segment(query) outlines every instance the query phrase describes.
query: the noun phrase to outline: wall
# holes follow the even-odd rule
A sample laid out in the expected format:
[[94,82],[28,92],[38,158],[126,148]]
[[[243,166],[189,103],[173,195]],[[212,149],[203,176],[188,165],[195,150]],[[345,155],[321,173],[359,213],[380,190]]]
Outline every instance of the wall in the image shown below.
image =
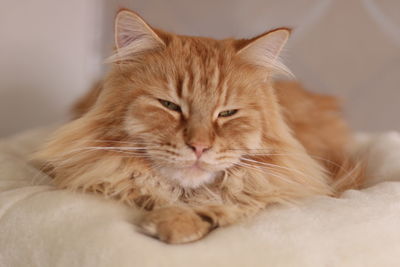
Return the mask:
[[378,131],[394,129],[400,130],[399,111],[400,87],[400,1],[379,0],[251,0],[247,1],[231,0],[208,0],[196,1],[174,0],[80,0],[58,1],[45,0],[31,1],[18,1],[6,0],[6,9],[0,9],[0,31],[2,38],[0,45],[0,136],[35,126],[51,123],[66,118],[68,107],[74,99],[86,90],[104,68],[100,63],[110,52],[112,45],[112,23],[116,10],[121,7],[127,7],[135,10],[154,26],[181,34],[202,35],[218,38],[231,37],[249,37],[277,26],[289,26],[295,29],[284,58],[295,74],[307,87],[315,91],[340,95],[345,101],[346,115],[354,128],[359,130]]
[[346,117],[354,129],[366,131],[400,130],[400,54],[400,1],[386,0],[252,0],[245,1],[237,0],[209,0],[195,1],[173,0],[166,1],[160,0],[133,1],[129,0],[115,0],[114,6],[124,6],[135,10],[155,26],[178,33],[209,36],[217,38],[232,37],[249,37],[278,26],[288,26],[294,29],[292,37],[283,57],[296,76],[307,88],[319,92],[337,95],[343,99]]
[[9,134],[33,127],[56,122],[67,118],[68,109],[72,102],[87,89],[101,70],[102,50],[102,41],[103,5],[95,5],[102,2],[94,0],[79,0],[57,1],[50,0],[22,1],[3,0],[0,13],[0,136]]

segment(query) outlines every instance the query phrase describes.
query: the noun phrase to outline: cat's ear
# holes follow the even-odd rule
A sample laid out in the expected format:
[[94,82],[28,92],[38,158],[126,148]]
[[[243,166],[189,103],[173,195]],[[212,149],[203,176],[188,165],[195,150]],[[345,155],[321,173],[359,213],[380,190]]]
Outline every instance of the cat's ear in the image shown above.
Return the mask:
[[115,38],[116,54],[111,57],[112,61],[117,61],[129,59],[140,53],[155,49],[164,48],[166,45],[162,38],[137,14],[129,10],[123,9],[117,13],[115,20]]
[[291,30],[287,28],[280,28],[273,30],[256,37],[249,40],[241,40],[237,42],[238,48],[237,56],[238,55],[251,64],[252,64],[268,68],[274,70],[278,72],[282,72],[287,74],[291,74],[290,70],[279,60],[280,53],[288,40],[291,32]]

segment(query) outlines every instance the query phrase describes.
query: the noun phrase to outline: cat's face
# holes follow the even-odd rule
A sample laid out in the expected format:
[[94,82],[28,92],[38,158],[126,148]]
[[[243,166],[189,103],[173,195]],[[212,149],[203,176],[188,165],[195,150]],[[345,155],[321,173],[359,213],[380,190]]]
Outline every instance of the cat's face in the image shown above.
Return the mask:
[[[266,114],[271,95],[265,74],[260,75],[260,70],[247,64],[241,53],[250,58],[258,51],[242,51],[239,42],[232,40],[219,41],[203,38],[182,37],[163,33],[156,34],[133,13],[125,13],[117,22],[117,32],[120,24],[120,36],[117,35],[117,46],[121,51],[122,59],[118,58],[118,66],[114,68],[113,79],[117,80],[119,90],[126,92],[123,126],[125,132],[134,139],[137,144],[144,147],[147,156],[156,171],[166,178],[173,180],[184,187],[193,188],[212,181],[224,171],[238,163],[241,157],[247,151],[261,147],[263,133],[266,129]],[[128,34],[136,34],[140,30],[149,35],[142,42],[147,42],[143,51],[136,51],[141,44],[131,47],[136,40]],[[141,28],[130,33],[129,27]]]
[[[132,78],[126,80],[125,86],[136,92],[132,98],[125,119],[124,126],[129,135],[136,136],[148,147],[147,152],[157,169],[165,176],[175,180],[185,187],[195,187],[210,181],[223,170],[227,169],[239,161],[239,157],[245,150],[260,147],[263,124],[261,110],[263,95],[260,91],[262,86],[248,82],[240,77],[243,70],[233,58],[234,54],[215,47],[211,48],[198,41],[196,45],[202,49],[202,54],[195,50],[187,51],[180,51],[176,48],[177,44],[172,44],[163,51],[156,55],[149,55],[146,62],[158,62],[150,70],[146,67],[133,67],[126,73]],[[146,76],[145,80],[137,77],[134,83],[133,79],[139,75]]]

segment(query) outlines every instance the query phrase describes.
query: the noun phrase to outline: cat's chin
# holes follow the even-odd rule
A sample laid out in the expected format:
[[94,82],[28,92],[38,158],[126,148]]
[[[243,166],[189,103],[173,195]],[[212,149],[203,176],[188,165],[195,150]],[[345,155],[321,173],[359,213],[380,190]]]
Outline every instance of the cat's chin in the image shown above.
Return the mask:
[[194,167],[179,168],[163,167],[158,170],[165,178],[169,179],[174,182],[179,184],[182,188],[196,188],[202,185],[212,183],[218,175],[218,172],[213,172],[207,171],[198,167],[192,166]]

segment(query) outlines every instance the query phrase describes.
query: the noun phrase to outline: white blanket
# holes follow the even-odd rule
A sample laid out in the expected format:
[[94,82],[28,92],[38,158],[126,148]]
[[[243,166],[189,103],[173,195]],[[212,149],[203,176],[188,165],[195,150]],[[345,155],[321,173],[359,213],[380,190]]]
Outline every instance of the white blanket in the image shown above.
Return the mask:
[[94,196],[58,190],[51,186],[50,180],[27,163],[26,157],[48,133],[48,130],[37,130],[0,141],[0,267],[36,266],[40,267],[109,266],[115,267],[134,266],[174,267],[201,266],[319,266],[400,266],[400,183],[395,181],[400,179],[400,135],[396,133],[360,137],[356,152],[368,158],[369,188],[361,191],[348,190],[341,198],[315,197],[296,207],[273,207],[246,223],[216,230],[203,240],[187,245],[167,245],[137,232],[133,224],[139,213],[113,201]]

